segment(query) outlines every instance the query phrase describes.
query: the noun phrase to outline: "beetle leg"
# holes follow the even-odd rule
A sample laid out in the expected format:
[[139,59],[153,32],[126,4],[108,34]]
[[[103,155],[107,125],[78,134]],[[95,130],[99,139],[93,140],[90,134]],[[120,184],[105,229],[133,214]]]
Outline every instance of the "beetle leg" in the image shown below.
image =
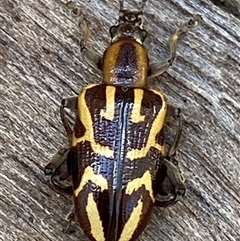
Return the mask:
[[187,22],[183,24],[176,30],[174,34],[172,34],[168,41],[168,43],[170,51],[170,55],[169,59],[150,64],[150,75],[147,77],[154,77],[160,75],[164,72],[168,70],[168,68],[172,65],[176,58],[177,46],[177,42],[189,31],[197,25],[201,17],[200,15],[197,15],[195,16]]
[[74,208],[72,208],[72,211],[71,211],[67,214],[65,218],[68,222],[68,224],[66,228],[64,230],[65,233],[70,234],[74,233],[76,231],[73,229],[71,229],[71,226],[72,224],[77,222],[77,216],[75,215]]
[[82,31],[82,36],[80,40],[80,49],[84,60],[91,66],[95,69],[100,69],[101,71],[102,63],[102,56],[93,51],[88,49],[86,46],[86,43],[89,39],[91,35],[91,32],[88,26],[87,25],[83,15],[81,12],[80,7],[75,3],[71,1],[66,4],[68,9],[71,11],[71,15],[76,19],[76,22],[78,26]]
[[77,216],[75,215],[74,206],[72,209],[72,211],[71,211],[67,214],[65,218],[68,222],[72,224],[72,223],[76,223],[77,221]]
[[[52,184],[54,188],[63,193],[72,194],[72,186],[68,184],[68,179],[71,175],[71,173],[68,167],[67,159],[70,151],[70,145],[69,147],[65,148],[61,148],[54,156],[50,162],[45,168],[44,171],[45,175],[51,175],[51,184]],[[68,139],[69,139],[69,143],[71,146],[73,131],[66,116],[65,108],[66,109],[70,109],[68,110],[76,111],[77,107],[77,102],[78,98],[79,97],[76,96],[68,98],[62,100],[60,108],[60,114],[63,125],[67,133]],[[66,183],[64,186],[64,182],[67,182],[67,186]]]
[[177,163],[174,159],[181,136],[182,132],[182,127],[183,123],[182,120],[181,109],[175,107],[171,105],[168,105],[168,111],[167,116],[177,116],[179,120],[178,130],[173,143],[170,148],[165,158],[164,159],[162,164],[158,171],[158,176],[157,180],[159,181],[157,189],[159,194],[164,197],[168,197],[156,201],[156,205],[164,207],[175,204],[185,193],[184,178],[182,175]]
[[88,49],[85,45],[81,45],[81,52],[84,60],[92,67],[97,70],[102,70],[102,57],[98,54],[95,52]]
[[60,110],[60,114],[62,122],[67,134],[70,143],[71,145],[72,139],[73,131],[66,116],[65,108],[66,109],[68,109],[72,111],[76,112],[77,108],[77,104],[78,96],[73,96],[75,97],[71,97],[63,99],[61,103]]
[[173,158],[176,154],[178,145],[182,134],[183,126],[182,116],[181,109],[174,106],[168,104],[167,119],[170,116],[178,117],[178,121],[179,121],[178,125],[178,129],[174,140],[173,143],[170,148],[167,155],[167,159],[170,161],[173,161]]
[[184,183],[184,179],[178,167],[170,161],[164,158],[164,162],[159,174],[164,177],[164,178],[159,187],[158,188],[158,193],[161,197],[161,199],[158,198],[158,195],[155,203],[157,206],[166,207],[175,204],[180,198],[184,196],[186,189]]
[[69,180],[68,180],[71,174],[69,170],[68,171],[67,161],[67,157],[70,150],[70,146],[69,148],[63,148],[58,151],[54,156],[49,164],[45,167],[44,172],[45,175],[51,175],[50,181],[53,187],[60,192],[68,194],[72,194],[73,192],[72,187],[73,186],[69,185]]
[[86,46],[86,44],[90,37],[91,33],[91,32],[87,25],[85,20],[83,18],[83,20],[80,26],[83,30],[83,35],[80,41],[80,48],[82,55],[83,59],[91,66],[95,69],[99,70],[100,69],[101,71],[102,65],[102,56],[97,53],[93,51],[88,49]]

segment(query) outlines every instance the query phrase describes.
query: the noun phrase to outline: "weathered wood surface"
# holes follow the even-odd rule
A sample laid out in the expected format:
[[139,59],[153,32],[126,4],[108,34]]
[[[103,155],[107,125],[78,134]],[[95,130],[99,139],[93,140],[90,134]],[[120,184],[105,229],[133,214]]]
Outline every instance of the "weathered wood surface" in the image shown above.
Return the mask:
[[[189,241],[240,240],[240,123],[240,25],[239,14],[234,15],[213,5],[210,0],[173,0],[149,1],[145,10],[146,29],[150,32],[146,44],[152,60],[163,59],[168,57],[167,38],[177,27],[177,23],[188,20],[192,14],[200,13],[203,19],[199,26],[189,33],[179,44],[179,55],[173,67],[161,77],[155,78],[149,82],[150,86],[163,91],[167,96],[170,102],[182,108],[185,120],[183,136],[179,148],[178,160],[187,180],[188,191],[185,198],[175,206],[167,209],[155,208],[148,226],[139,240]],[[1,0],[0,5],[0,98],[0,234],[0,240],[87,240],[77,224],[77,232],[72,235],[65,234],[61,231],[68,223],[63,219],[71,208],[71,198],[56,193],[50,188],[42,170],[59,147],[66,145],[67,141],[59,116],[59,105],[62,98],[73,95],[89,82],[100,82],[101,76],[80,59],[78,42],[79,30],[65,5],[66,1],[56,0],[35,1],[27,0]],[[101,54],[109,42],[108,27],[115,22],[118,12],[118,1],[78,1],[82,11],[90,23],[93,34],[88,46],[93,48]],[[168,141],[173,139],[174,131],[167,127]],[[229,1],[236,4],[236,10],[240,8],[239,1]],[[129,8],[136,6],[136,2],[130,1]]]

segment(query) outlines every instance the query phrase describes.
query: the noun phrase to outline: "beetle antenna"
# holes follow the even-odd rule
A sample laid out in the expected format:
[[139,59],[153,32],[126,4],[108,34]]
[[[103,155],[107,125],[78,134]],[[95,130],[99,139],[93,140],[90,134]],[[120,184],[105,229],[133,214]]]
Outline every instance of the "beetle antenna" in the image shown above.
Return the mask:
[[120,13],[123,9],[124,7],[124,0],[119,0],[120,9]]
[[147,0],[142,0],[141,9],[142,13],[146,5]]
[[[120,9],[120,13],[124,8],[124,0],[119,0]],[[145,7],[147,0],[142,0],[141,5],[141,10],[139,10],[143,12],[143,10]]]

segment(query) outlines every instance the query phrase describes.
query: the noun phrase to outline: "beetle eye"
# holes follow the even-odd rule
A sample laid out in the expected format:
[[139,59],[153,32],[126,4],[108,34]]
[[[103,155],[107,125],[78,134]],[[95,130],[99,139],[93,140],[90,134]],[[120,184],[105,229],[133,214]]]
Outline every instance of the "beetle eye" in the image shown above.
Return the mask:
[[110,27],[110,30],[109,30],[111,38],[113,39],[117,34],[118,30],[118,26],[114,26]]
[[141,41],[144,42],[144,41],[147,36],[147,31],[143,29],[140,29],[140,35],[139,33]]

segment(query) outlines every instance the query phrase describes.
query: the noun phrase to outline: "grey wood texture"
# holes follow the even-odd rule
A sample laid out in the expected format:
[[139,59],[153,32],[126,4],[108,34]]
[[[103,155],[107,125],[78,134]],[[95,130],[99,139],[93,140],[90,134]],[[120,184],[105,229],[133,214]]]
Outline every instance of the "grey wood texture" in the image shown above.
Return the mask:
[[[203,19],[199,25],[186,36],[178,45],[178,57],[172,68],[161,76],[149,81],[149,86],[165,93],[170,103],[182,108],[184,115],[184,131],[179,147],[178,160],[185,176],[188,190],[182,201],[168,209],[154,208],[150,221],[139,240],[163,241],[240,241],[240,225],[240,103],[240,23],[239,14],[233,14],[216,6],[209,0],[169,0],[154,1],[149,0],[145,9],[145,25],[149,34],[145,44],[152,61],[168,58],[167,39],[182,22],[187,20],[194,14],[201,14]],[[62,98],[74,95],[84,86],[89,83],[101,83],[101,75],[84,63],[80,57],[79,40],[81,33],[63,0],[0,0],[0,186],[0,241],[33,240],[41,241],[50,240],[87,240],[79,226],[75,224],[76,232],[70,236],[61,231],[67,224],[64,218],[71,208],[72,198],[54,192],[43,172],[44,167],[59,148],[67,144],[67,139],[60,120],[59,107]],[[77,1],[82,12],[87,19],[93,34],[87,46],[102,54],[109,42],[108,28],[117,20],[119,2],[110,0],[102,1]],[[170,121],[166,129],[167,142],[172,142],[175,131]],[[134,1],[127,1],[126,8],[134,9],[138,4]],[[228,1],[235,4],[239,10],[239,1]]]

